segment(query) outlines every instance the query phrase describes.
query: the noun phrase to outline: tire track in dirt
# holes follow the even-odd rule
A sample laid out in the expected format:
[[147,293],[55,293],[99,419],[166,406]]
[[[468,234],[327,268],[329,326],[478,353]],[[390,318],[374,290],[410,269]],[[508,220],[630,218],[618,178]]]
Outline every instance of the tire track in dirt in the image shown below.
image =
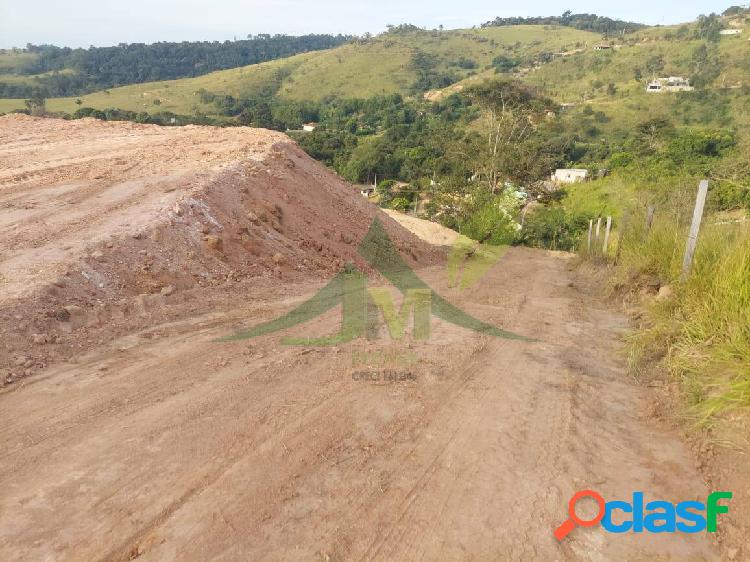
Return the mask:
[[[611,313],[581,311],[576,290],[567,286],[564,260],[517,249],[477,289],[457,302],[479,312],[488,295],[522,274],[530,276],[522,297],[512,296],[485,308],[486,315],[516,331],[534,330],[542,343],[533,344],[486,339],[436,323],[434,344],[416,345],[418,382],[393,387],[352,382],[346,348],[300,355],[270,339],[224,346],[214,368],[202,366],[213,345],[205,341],[217,328],[196,338],[186,332],[125,353],[103,353],[1,398],[10,406],[18,399],[29,411],[1,435],[9,444],[41,427],[63,427],[46,440],[27,443],[27,448],[7,451],[0,483],[16,512],[12,521],[0,513],[0,555],[16,558],[187,560],[226,558],[280,560],[292,557],[343,559],[597,559],[713,559],[712,549],[702,538],[660,537],[657,541],[611,538],[595,530],[581,531],[559,546],[551,535],[572,492],[584,486],[598,487],[607,495],[620,495],[640,487],[667,498],[701,493],[702,486],[690,468],[678,463],[685,454],[676,438],[638,419],[638,389],[629,385],[617,365],[601,358],[614,351],[605,346],[589,354],[579,351],[580,338],[597,342],[612,338]],[[130,364],[128,371],[90,378],[99,364]],[[670,483],[655,476],[654,469],[665,466],[683,474]],[[335,313],[310,327],[323,334],[335,330]],[[50,392],[60,400],[60,414],[38,405]],[[88,406],[72,392],[84,376]],[[651,443],[625,437],[648,429]],[[105,393],[114,407],[98,407]]]

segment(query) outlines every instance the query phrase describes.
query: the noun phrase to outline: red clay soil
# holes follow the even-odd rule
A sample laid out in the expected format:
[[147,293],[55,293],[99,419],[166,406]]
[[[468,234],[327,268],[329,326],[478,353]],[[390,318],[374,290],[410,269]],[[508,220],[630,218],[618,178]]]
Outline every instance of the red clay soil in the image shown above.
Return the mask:
[[[628,378],[620,349],[626,318],[580,282],[568,254],[512,247],[469,291],[450,286],[441,251],[412,236],[281,134],[248,128],[164,127],[87,120],[66,121],[10,116],[0,119],[0,375],[9,382],[0,391],[0,560],[112,561],[339,560],[691,560],[747,559],[740,501],[720,517],[720,533],[607,534],[601,527],[578,529],[560,543],[552,533],[567,517],[567,500],[578,490],[595,489],[608,499],[626,499],[638,489],[650,499],[703,500],[710,491],[676,429],[648,415],[649,391]],[[279,317],[315,294],[349,260],[367,270],[355,251],[374,216],[379,216],[401,253],[435,291],[474,317],[535,340],[509,340],[469,330],[433,316],[429,339],[390,338],[382,322],[376,337],[321,347],[284,345],[281,333],[235,341],[217,341],[239,329]],[[341,328],[341,310],[334,309],[282,334],[300,338],[332,334]],[[592,505],[583,503],[579,515],[586,517]]]
[[230,294],[240,299],[244,284],[273,288],[276,284],[329,278],[349,261],[367,271],[367,265],[357,254],[357,245],[377,215],[403,256],[414,265],[430,265],[438,260],[442,252],[414,236],[368,202],[356,190],[302,152],[286,135],[252,128],[165,127],[88,119],[69,121],[10,115],[0,118],[0,342],[0,384],[10,384],[45,368],[49,363],[152,323],[210,310],[214,300],[224,301]]

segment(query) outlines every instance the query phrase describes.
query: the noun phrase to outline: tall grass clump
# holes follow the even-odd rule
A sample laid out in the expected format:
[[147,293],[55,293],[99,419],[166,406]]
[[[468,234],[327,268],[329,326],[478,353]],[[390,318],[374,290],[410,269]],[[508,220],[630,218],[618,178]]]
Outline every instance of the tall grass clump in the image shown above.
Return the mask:
[[616,290],[653,295],[656,288],[667,286],[658,297],[647,297],[641,324],[628,338],[629,363],[634,376],[641,377],[658,362],[678,381],[686,399],[688,413],[702,424],[733,411],[750,408],[750,222],[720,224],[711,214],[704,218],[691,273],[684,282],[680,278],[689,223],[686,212],[674,211],[656,220],[650,230],[643,224],[632,224],[618,235],[617,263],[613,266],[613,285]]
[[746,226],[717,225],[707,228],[699,244],[694,268],[689,278],[679,289],[676,302],[679,330],[666,361],[670,371],[680,377],[693,402],[694,409],[702,422],[709,421],[714,415],[731,410],[750,407],[750,229]]

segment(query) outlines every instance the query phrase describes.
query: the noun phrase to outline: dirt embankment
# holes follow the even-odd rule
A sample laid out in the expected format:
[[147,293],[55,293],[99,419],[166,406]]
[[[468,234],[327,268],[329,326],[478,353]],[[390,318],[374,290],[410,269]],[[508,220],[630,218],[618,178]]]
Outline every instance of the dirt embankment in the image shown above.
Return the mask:
[[383,210],[386,214],[395,220],[405,228],[423,240],[431,244],[439,246],[452,246],[459,238],[459,233],[449,228],[443,226],[437,223],[393,210]]
[[247,128],[163,127],[92,120],[64,121],[13,115],[0,118],[0,302],[0,382],[7,384],[39,371],[54,361],[153,323],[211,309],[215,302],[240,297],[243,285],[266,285],[271,293],[277,283],[328,277],[350,260],[367,269],[355,250],[374,216],[379,215],[395,243],[412,263],[432,264],[440,253],[380,213],[345,182],[311,159],[282,133]]

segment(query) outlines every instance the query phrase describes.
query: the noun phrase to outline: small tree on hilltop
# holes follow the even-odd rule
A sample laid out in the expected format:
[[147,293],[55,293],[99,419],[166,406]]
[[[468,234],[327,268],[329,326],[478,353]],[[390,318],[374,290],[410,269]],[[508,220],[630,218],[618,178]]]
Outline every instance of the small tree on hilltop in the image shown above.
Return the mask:
[[46,114],[46,100],[38,93],[29,98],[24,103],[30,114],[36,116],[42,116]]
[[720,39],[720,32],[723,26],[721,19],[715,14],[713,13],[707,16],[705,15],[699,15],[695,31],[695,38],[697,39],[718,42]]

